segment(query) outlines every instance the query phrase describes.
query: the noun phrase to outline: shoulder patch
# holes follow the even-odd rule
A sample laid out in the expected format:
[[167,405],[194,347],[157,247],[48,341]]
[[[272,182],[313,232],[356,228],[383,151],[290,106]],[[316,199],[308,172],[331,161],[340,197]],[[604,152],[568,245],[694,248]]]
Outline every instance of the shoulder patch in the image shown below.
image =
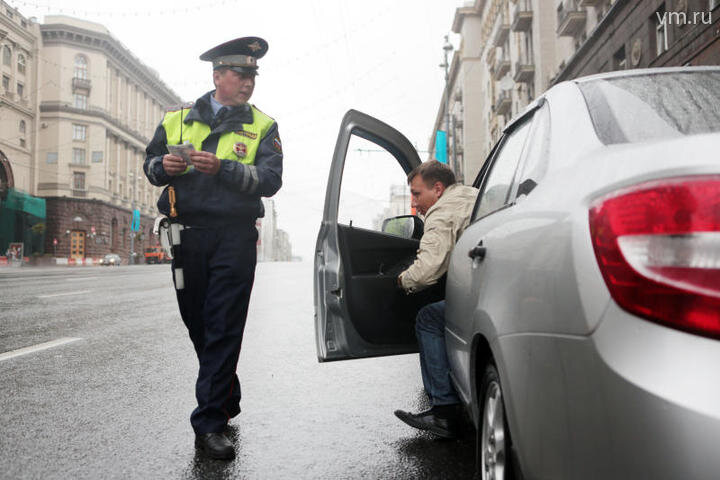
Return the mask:
[[278,135],[275,135],[274,139],[273,137],[273,147],[278,153],[282,154],[282,145],[280,139]]

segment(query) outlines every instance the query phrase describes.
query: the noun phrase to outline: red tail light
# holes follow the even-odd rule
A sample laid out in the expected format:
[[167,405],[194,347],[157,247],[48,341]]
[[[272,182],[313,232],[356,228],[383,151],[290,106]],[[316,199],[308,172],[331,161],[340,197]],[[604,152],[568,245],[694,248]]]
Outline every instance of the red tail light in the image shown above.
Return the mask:
[[636,315],[680,329],[707,336],[720,337],[720,176],[699,176],[669,179],[641,184],[599,199],[591,205],[589,217],[592,241],[600,269],[613,299],[624,309]]

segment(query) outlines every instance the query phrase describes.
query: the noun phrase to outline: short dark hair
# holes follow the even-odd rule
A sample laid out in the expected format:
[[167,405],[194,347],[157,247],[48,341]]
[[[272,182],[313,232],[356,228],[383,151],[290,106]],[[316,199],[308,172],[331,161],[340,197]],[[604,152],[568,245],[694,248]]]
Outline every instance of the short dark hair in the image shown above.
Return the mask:
[[436,160],[429,160],[429,161],[422,163],[416,167],[408,174],[407,181],[409,185],[418,174],[420,176],[428,188],[430,188],[437,182],[442,183],[446,188],[456,183],[456,178],[454,173],[450,167]]

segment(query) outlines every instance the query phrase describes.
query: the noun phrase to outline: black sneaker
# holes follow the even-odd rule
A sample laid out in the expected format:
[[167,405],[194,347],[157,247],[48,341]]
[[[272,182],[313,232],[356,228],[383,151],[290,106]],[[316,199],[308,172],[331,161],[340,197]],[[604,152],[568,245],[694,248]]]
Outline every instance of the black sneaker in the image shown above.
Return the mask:
[[443,438],[453,439],[459,436],[460,426],[459,415],[449,415],[440,417],[435,410],[431,409],[426,411],[415,414],[397,409],[394,413],[398,418],[408,425],[421,430],[428,431]]
[[230,460],[235,458],[235,451],[232,442],[222,433],[208,433],[200,435],[196,435],[195,444],[196,448],[202,451],[211,458],[215,459]]

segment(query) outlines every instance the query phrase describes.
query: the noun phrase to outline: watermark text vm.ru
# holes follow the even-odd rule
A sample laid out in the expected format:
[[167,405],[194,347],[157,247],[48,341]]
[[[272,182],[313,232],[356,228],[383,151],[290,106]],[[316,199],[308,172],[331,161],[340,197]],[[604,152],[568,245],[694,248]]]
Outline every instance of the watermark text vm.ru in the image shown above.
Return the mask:
[[712,12],[708,11],[697,11],[693,12],[665,12],[661,13],[656,11],[657,18],[659,23],[664,26],[670,24],[683,26],[684,25],[698,25],[703,24],[707,25],[712,24]]

